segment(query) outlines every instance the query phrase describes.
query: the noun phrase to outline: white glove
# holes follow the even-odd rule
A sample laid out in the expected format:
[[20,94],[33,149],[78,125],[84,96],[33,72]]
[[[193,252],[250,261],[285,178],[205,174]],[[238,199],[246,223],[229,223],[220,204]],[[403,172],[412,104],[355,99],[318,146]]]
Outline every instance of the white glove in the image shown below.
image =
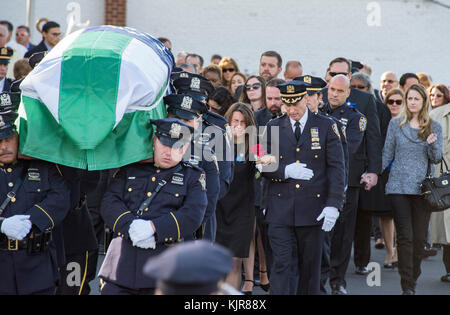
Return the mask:
[[14,215],[3,220],[1,227],[1,232],[5,234],[8,238],[17,240],[21,240],[29,233],[32,226],[30,219],[29,221],[30,215]]
[[287,165],[285,169],[285,178],[291,178],[299,180],[310,180],[314,175],[313,171],[310,169],[306,168],[306,164],[302,163],[293,163],[288,165]]
[[133,246],[136,246],[137,242],[147,239],[154,235],[154,231],[151,223],[150,220],[136,219],[130,224],[129,230],[129,234],[131,241],[132,239]]
[[155,238],[154,236],[150,236],[152,237],[136,242],[136,243],[134,246],[145,249],[149,249],[150,248],[155,249],[156,247],[156,243]]
[[317,221],[319,221],[323,218],[324,218],[324,222],[323,223],[322,228],[325,232],[329,232],[334,226],[338,217],[339,217],[339,212],[337,208],[333,207],[325,207],[322,212],[317,219]]

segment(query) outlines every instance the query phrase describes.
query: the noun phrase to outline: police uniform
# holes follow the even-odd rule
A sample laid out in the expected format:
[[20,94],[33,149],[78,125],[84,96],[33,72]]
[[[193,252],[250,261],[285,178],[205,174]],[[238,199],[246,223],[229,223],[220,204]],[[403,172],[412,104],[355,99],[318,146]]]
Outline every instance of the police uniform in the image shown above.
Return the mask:
[[[273,172],[266,172],[264,168],[262,175],[268,179],[267,213],[266,218],[269,224],[268,232],[274,259],[271,274],[271,294],[294,294],[290,290],[289,280],[293,246],[297,246],[299,273],[298,294],[319,294],[321,253],[323,240],[323,232],[321,228],[321,221],[316,221],[325,206],[342,209],[344,189],[344,158],[337,125],[327,118],[321,115],[315,115],[306,109],[305,114],[307,119],[302,132],[297,140],[288,114],[267,123],[266,140],[268,153],[275,154],[277,146],[279,151],[277,158],[278,168]],[[279,85],[282,101],[288,106],[297,104],[306,93],[306,86],[303,82],[291,81]],[[309,180],[294,179],[285,177],[286,167],[295,163],[303,163],[314,172],[314,176]],[[279,127],[279,138],[272,142],[272,127]]]
[[[105,222],[113,231],[114,237],[108,249],[104,262],[100,269],[99,276],[104,283],[101,294],[144,294],[153,293],[155,286],[155,280],[144,276],[143,269],[145,262],[151,257],[157,256],[171,246],[188,238],[198,229],[202,222],[207,204],[205,174],[201,169],[185,162],[181,162],[170,169],[163,169],[154,163],[135,163],[121,168],[112,180],[103,198],[100,211]],[[192,128],[178,119],[168,118],[151,122],[157,125],[155,135],[163,145],[171,147],[183,140],[183,134],[179,129],[186,128],[193,132]],[[149,220],[153,223],[155,230],[153,235],[154,239],[154,246],[149,245],[144,247],[133,241],[130,228],[138,219],[146,220],[146,231],[152,228]]]
[[351,249],[353,241],[359,192],[359,180],[357,186],[355,171],[360,173],[359,178],[363,171],[358,171],[362,168],[364,170],[366,166],[360,163],[365,163],[363,158],[358,158],[357,152],[360,148],[364,138],[367,126],[367,120],[365,116],[355,108],[355,104],[348,99],[346,103],[334,109],[327,103],[323,106],[323,111],[339,120],[345,127],[347,141],[349,154],[349,163],[348,188],[346,192],[346,200],[344,208],[338,220],[334,229],[331,241],[330,262],[330,283],[333,294],[346,294],[345,288],[346,284],[344,279],[351,253]]
[[[0,64],[4,64],[8,65],[9,64],[13,54],[13,50],[11,48],[7,47],[1,47],[0,50]],[[3,79],[0,79],[0,92],[6,92],[10,91],[12,80],[9,78],[4,77]]]
[[[0,294],[53,294],[58,277],[57,250],[54,238],[60,239],[59,226],[69,210],[69,191],[63,178],[59,173],[55,165],[39,160],[18,160],[14,163],[0,166],[0,231]],[[3,92],[0,96],[0,116],[1,120],[0,139],[8,138],[15,132],[14,121],[17,117],[16,111],[21,98],[18,93],[14,95]],[[14,239],[8,231],[7,224],[20,215],[28,215],[31,222],[29,233],[22,239]]]
[[233,265],[232,253],[223,246],[202,240],[185,242],[167,250],[159,256],[150,258],[145,265],[144,270],[145,275],[156,280],[159,293],[166,295],[203,295],[216,294],[222,292],[221,288],[226,277],[231,270]]
[[[197,130],[194,136],[194,140],[199,142],[203,145],[208,145],[214,163],[217,167],[219,176],[219,185],[212,187],[208,183],[208,189],[219,190],[219,194],[217,200],[225,196],[229,189],[234,173],[233,169],[234,162],[232,157],[227,160],[227,153],[231,152],[231,130],[226,119],[222,116],[207,110],[202,116],[202,120],[201,130]],[[172,84],[177,93],[187,93],[196,99],[206,103],[208,96],[214,92],[214,87],[206,78],[200,75],[183,71],[181,72],[174,72],[171,76]],[[209,206],[213,210],[210,216],[206,219],[203,237],[213,241],[215,237],[217,225],[216,221],[215,210],[217,201]],[[221,139],[215,139],[216,135],[220,135]]]

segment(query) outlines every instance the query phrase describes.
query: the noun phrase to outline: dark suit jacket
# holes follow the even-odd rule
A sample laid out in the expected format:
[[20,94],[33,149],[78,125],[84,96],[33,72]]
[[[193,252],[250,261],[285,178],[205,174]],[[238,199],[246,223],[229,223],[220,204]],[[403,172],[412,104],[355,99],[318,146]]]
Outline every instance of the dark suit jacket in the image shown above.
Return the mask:
[[[367,128],[362,142],[356,152],[350,155],[349,168],[349,187],[360,187],[360,177],[365,172],[379,174],[381,170],[382,141],[380,129],[380,123],[374,96],[371,94],[363,92],[353,88],[351,88],[351,93],[348,99],[351,103],[355,103],[354,107],[367,118]],[[323,99],[327,102],[328,101],[326,88]]]
[[38,45],[28,51],[24,56],[25,58],[29,58],[32,54],[39,52],[46,51],[48,50],[46,45],[45,44],[43,39]]
[[[267,124],[266,139],[268,153],[276,155],[278,163],[277,171],[261,173],[268,181],[267,211],[266,220],[271,223],[293,226],[314,226],[322,223],[316,220],[325,206],[332,206],[342,210],[345,181],[345,173],[344,156],[338,129],[335,123],[330,119],[321,115],[316,115],[308,110],[308,118],[303,131],[297,142],[288,115],[272,120]],[[309,180],[285,179],[285,169],[288,164],[297,163],[303,163],[314,172],[314,176]],[[274,137],[272,142],[272,134],[276,129],[271,127],[279,127],[279,137]],[[280,152],[276,151],[277,146]],[[312,142],[316,142],[314,146]]]

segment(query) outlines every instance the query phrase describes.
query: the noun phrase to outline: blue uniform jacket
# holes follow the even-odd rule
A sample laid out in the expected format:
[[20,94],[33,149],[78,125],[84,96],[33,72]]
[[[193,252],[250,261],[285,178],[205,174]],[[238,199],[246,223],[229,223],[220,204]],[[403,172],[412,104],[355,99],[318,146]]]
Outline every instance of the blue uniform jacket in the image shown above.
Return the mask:
[[[16,164],[1,166],[0,171],[0,203],[6,198],[6,194],[11,190],[10,183],[15,183],[16,179],[21,176],[23,168],[27,168],[25,178],[15,197],[8,205],[1,216],[6,218],[21,214],[30,215],[30,219],[33,225],[32,230],[47,231],[57,229],[69,211],[70,192],[62,176],[54,164],[36,160],[27,161],[19,160]],[[48,250],[41,253],[29,255],[26,250],[10,251],[0,250],[0,294],[16,292],[20,294],[28,294],[53,287],[58,277],[56,247],[54,241]],[[5,239],[6,235],[0,234],[1,239]],[[54,234],[53,238],[62,237]]]
[[[291,226],[312,226],[322,224],[316,220],[325,206],[332,206],[342,210],[343,203],[345,170],[343,151],[337,125],[330,119],[321,115],[315,115],[308,110],[308,119],[299,140],[296,140],[288,115],[269,121],[267,128],[265,141],[268,153],[276,153],[275,146],[279,146],[279,153],[277,157],[278,167],[275,172],[267,172],[263,171],[262,175],[268,179],[266,220],[270,223],[281,224]],[[298,180],[290,178],[285,179],[285,169],[287,165],[298,162],[303,163],[315,173],[311,180]],[[279,138],[272,139],[272,127],[279,127]]]
[[[192,234],[198,229],[202,222],[207,203],[206,193],[205,174],[198,168],[182,161],[181,168],[161,169],[152,164],[137,163],[121,168],[112,180],[102,200],[100,210],[105,223],[114,231],[114,236],[100,270],[99,275],[102,279],[125,287],[134,289],[155,287],[155,281],[143,275],[143,266],[150,257],[158,255],[169,246],[181,241],[186,237],[191,238]],[[157,185],[162,179],[166,180],[166,184],[153,199],[151,203],[140,218],[146,220],[151,220],[155,226],[156,249],[143,249],[133,246],[128,233],[129,227],[133,220],[137,218],[137,211],[144,200],[154,192]]]

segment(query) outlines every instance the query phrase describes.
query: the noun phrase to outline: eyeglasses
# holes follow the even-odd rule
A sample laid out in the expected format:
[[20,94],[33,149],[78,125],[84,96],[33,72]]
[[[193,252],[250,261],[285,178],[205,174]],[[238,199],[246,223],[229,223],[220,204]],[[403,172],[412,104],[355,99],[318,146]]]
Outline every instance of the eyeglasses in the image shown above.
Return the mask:
[[259,89],[261,87],[261,83],[255,83],[251,85],[245,85],[245,89],[248,90],[254,89],[255,90]]
[[366,88],[366,86],[364,85],[352,85],[352,87],[360,90],[365,90]]
[[225,68],[221,70],[223,71],[221,72],[225,72],[223,73],[228,72],[233,72],[236,70],[233,68]]
[[329,74],[332,78],[333,77],[337,75],[345,75],[345,76],[349,74],[346,72],[329,72]]
[[443,94],[430,94],[430,97],[434,97],[438,98],[443,97]]
[[390,99],[387,101],[387,104],[392,105],[394,105],[394,103],[397,105],[401,105],[403,101],[402,100],[398,100]]

